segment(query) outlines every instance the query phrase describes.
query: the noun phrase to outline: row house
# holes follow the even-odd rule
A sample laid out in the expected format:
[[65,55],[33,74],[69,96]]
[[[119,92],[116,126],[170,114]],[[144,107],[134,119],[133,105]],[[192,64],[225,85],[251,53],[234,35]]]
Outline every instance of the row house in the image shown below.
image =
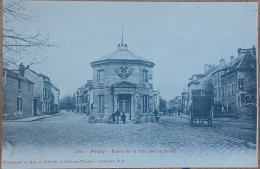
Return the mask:
[[50,108],[52,111],[53,112],[58,112],[59,110],[59,101],[60,91],[57,87],[52,84],[51,87],[51,101]]
[[4,68],[3,70],[3,74],[2,89],[3,93],[2,116],[4,120],[18,119],[21,118],[27,117],[34,116],[34,112],[32,110],[33,105],[34,83],[28,79],[24,77],[22,73],[17,70],[9,70]]
[[214,96],[214,112],[216,116],[222,115],[226,115],[246,119],[256,119],[256,114],[257,82],[256,71],[257,73],[256,62],[256,57],[255,46],[249,49],[244,49],[238,48],[238,55],[235,59],[234,56],[230,56],[230,61],[224,68],[213,74]]
[[257,108],[256,104],[257,92],[257,78],[256,53],[254,45],[251,49],[244,49],[238,48],[238,57],[231,56],[229,62],[227,62],[222,58],[218,66],[207,64],[204,65],[204,74],[194,74],[189,80],[188,86],[188,90],[182,93],[182,100],[183,108],[182,112],[185,113],[190,114],[190,108],[192,104],[192,98],[194,91],[202,93],[206,93],[212,96],[212,102],[214,117],[222,116],[235,117],[246,119],[256,119],[256,112]]
[[19,68],[20,70],[24,72],[24,76],[29,79],[34,83],[34,89],[35,89],[33,101],[33,111],[35,115],[39,115],[50,114],[52,113],[51,106],[51,100],[52,102],[51,96],[51,92],[52,84],[49,77],[44,75],[40,73],[38,73],[30,69],[29,67],[25,68],[25,66],[21,64]]
[[188,111],[188,105],[187,107],[188,101],[188,93],[185,89],[181,94],[181,111],[182,113],[189,114]]
[[47,114],[51,114],[59,111],[59,97],[60,93],[59,89],[52,84],[49,77],[31,70],[28,66],[26,67],[21,63],[18,70],[13,70],[3,69],[3,76],[4,78],[2,86],[3,88],[3,119],[16,119],[33,116],[43,115]]
[[[190,108],[192,104],[192,97],[194,93],[194,91],[201,91],[201,93],[207,93],[207,95],[212,95],[213,93],[212,74],[213,74],[224,67],[226,64],[225,60],[222,58],[219,65],[215,65],[207,64],[204,65],[204,73],[202,74],[194,74],[190,79],[189,77],[188,89],[186,94],[187,99],[186,101],[182,100],[188,104],[186,106],[182,106],[187,108],[186,111],[186,113],[190,114]],[[184,96],[183,99],[185,98]]]
[[76,102],[76,106],[77,112],[82,113],[89,115],[90,115],[93,110],[93,94],[92,90],[93,86],[92,84],[92,80],[88,80],[86,85],[83,86],[79,88],[78,89],[76,93],[77,97]]

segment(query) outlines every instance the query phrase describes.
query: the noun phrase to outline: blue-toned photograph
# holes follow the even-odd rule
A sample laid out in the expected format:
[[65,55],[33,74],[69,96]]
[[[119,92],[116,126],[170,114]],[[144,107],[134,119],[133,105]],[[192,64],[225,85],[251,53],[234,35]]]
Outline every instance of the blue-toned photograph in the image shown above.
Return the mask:
[[258,2],[124,2],[56,1],[35,1],[3,0],[3,27],[2,101],[2,169],[23,168],[159,168],[222,167],[258,167],[258,129],[258,85],[257,81],[258,61]]

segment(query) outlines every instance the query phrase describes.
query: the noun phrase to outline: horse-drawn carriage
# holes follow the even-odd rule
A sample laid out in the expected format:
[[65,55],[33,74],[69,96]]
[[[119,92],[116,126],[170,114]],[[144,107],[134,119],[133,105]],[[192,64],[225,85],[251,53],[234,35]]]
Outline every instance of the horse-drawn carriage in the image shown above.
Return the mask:
[[195,125],[198,121],[199,124],[203,124],[203,121],[207,121],[208,122],[208,126],[212,126],[212,116],[213,118],[212,109],[212,97],[210,93],[207,93],[200,90],[198,91],[193,91],[193,93],[192,100],[190,122],[191,126]]

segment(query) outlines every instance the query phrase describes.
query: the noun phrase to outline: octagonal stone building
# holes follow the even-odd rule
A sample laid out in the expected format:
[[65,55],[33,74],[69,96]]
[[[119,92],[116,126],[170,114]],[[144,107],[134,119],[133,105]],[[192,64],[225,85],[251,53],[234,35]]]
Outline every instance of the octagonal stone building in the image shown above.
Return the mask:
[[125,112],[128,120],[132,120],[135,119],[136,115],[143,114],[152,115],[155,108],[158,110],[159,100],[159,92],[153,90],[153,85],[152,80],[154,63],[144,58],[143,58],[128,50],[128,46],[122,42],[121,44],[118,44],[116,51],[90,63],[90,64],[93,69],[93,86],[92,90],[93,94],[93,98],[92,115],[99,117],[107,118],[114,112],[119,109],[120,113]]

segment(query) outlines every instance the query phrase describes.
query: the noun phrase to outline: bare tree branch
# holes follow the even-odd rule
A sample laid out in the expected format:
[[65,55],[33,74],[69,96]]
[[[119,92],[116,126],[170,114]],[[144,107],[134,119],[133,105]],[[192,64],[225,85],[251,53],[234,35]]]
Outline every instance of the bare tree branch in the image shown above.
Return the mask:
[[[29,35],[23,33],[20,29],[15,26],[15,23],[19,22],[24,23],[30,23],[33,19],[33,11],[28,10],[23,2],[15,0],[8,0],[3,3],[3,18],[4,22],[3,27],[3,45],[4,63],[4,67],[5,67],[11,64],[15,64],[18,65],[22,60],[21,54],[25,55],[27,56],[29,52],[39,50],[44,51],[44,48],[54,47],[58,47],[57,43],[50,42],[49,34],[38,31],[34,34],[32,30]],[[44,59],[37,58],[33,58],[29,65],[43,63],[41,62],[46,61],[47,57],[44,57]]]

